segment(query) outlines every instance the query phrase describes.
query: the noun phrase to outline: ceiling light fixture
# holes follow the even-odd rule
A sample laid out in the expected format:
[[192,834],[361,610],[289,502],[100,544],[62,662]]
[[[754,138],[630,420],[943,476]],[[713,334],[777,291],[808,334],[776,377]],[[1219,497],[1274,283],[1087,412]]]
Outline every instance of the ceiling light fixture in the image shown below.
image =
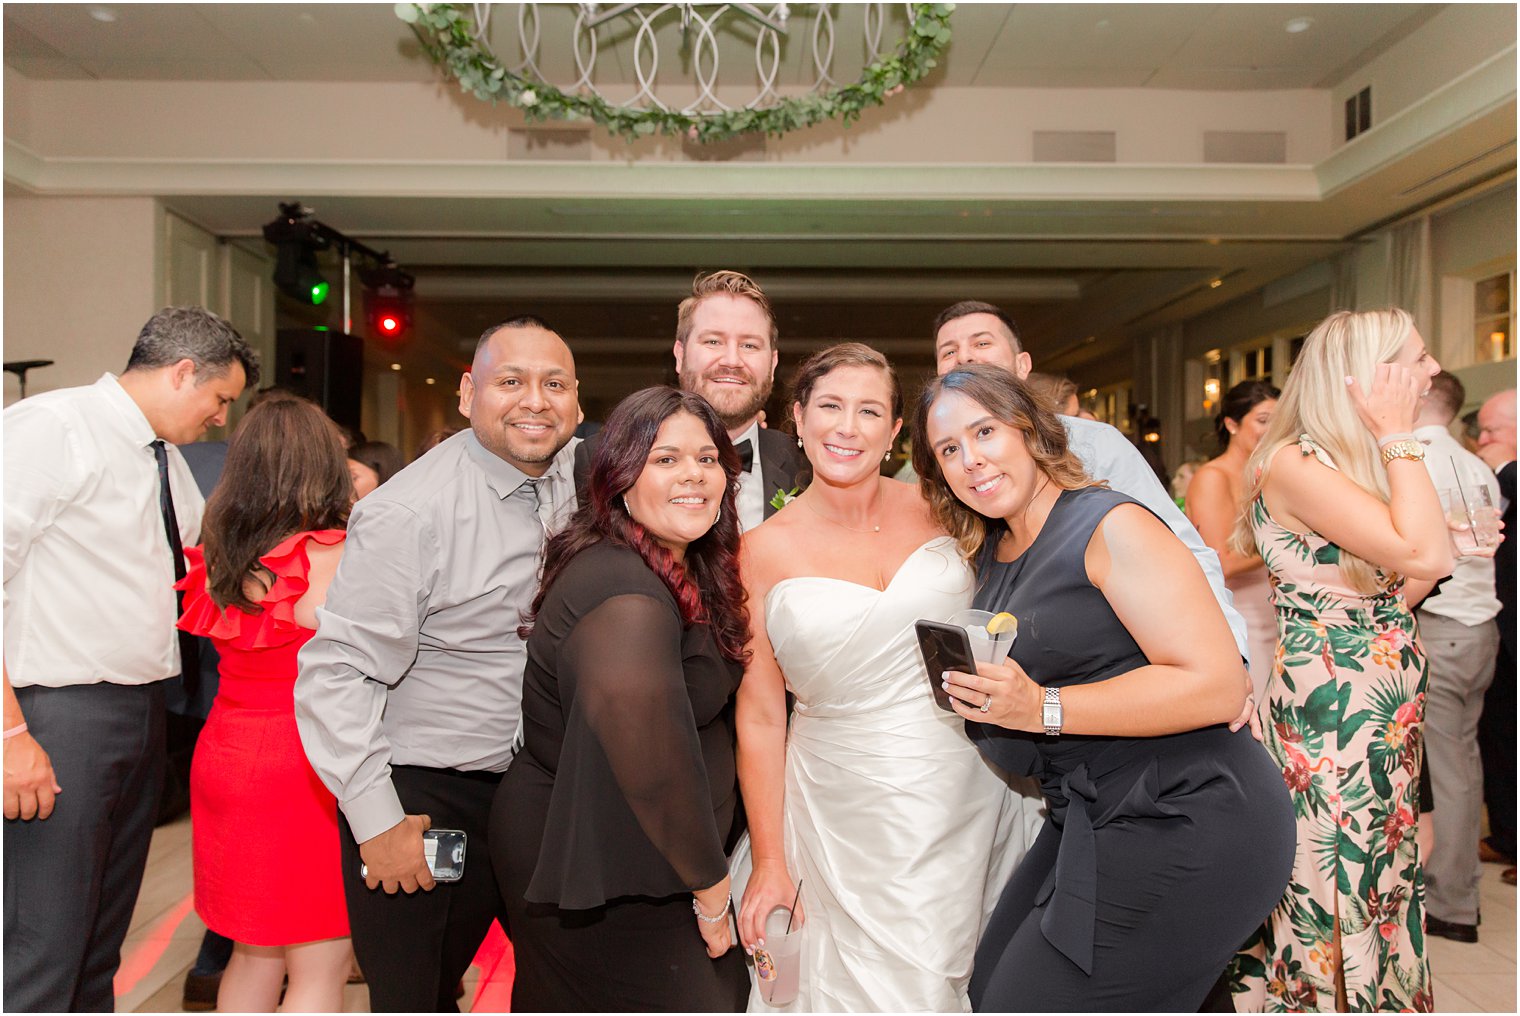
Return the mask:
[[93,7],[89,9],[89,16],[98,22],[105,23],[113,23],[118,20],[118,16],[116,12],[110,8],[106,7]]
[[1286,22],[1284,27],[1286,32],[1290,34],[1298,34],[1308,30],[1315,23],[1311,17],[1301,16],[1290,19]]
[[374,333],[382,339],[398,342],[406,338],[412,324],[412,292],[415,278],[392,263],[380,267],[360,269],[360,276],[366,288],[366,302],[369,320]]
[[279,216],[261,229],[265,240],[276,247],[277,259],[273,280],[280,291],[293,299],[310,306],[321,305],[329,294],[330,286],[318,267],[317,254],[333,248],[341,258],[343,332],[352,334],[353,330],[350,275],[351,260],[357,256],[369,261],[373,267],[360,267],[359,272],[365,283],[383,296],[393,297],[395,316],[390,327],[382,330],[386,337],[398,339],[410,324],[410,291],[413,284],[413,277],[400,270],[388,252],[375,250],[314,218],[314,211],[298,202],[279,203]]
[[1220,278],[1214,278],[1209,283],[1209,287],[1212,289],[1220,288],[1223,284],[1223,280]]

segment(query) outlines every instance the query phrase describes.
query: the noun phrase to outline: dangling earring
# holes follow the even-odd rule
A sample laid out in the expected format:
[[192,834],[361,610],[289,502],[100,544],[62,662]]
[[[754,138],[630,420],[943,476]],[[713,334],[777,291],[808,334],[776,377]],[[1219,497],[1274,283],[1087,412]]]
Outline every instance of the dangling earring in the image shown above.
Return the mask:
[[626,495],[622,495],[621,499],[625,509],[625,512],[631,519],[632,517],[631,509],[629,508],[628,503],[626,499]]
[[714,518],[713,526],[716,527],[719,523],[721,519],[721,503]]
[[891,451],[889,448],[884,454],[883,458],[883,462],[889,461],[891,457]]
[[803,449],[804,445],[803,446],[803,441],[800,436],[797,439],[797,445],[799,449]]

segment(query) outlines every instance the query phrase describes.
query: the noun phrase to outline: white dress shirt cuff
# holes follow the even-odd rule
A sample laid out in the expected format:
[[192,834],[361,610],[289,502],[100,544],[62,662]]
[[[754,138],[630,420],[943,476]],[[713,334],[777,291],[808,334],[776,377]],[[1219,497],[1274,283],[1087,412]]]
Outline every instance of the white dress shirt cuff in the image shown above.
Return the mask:
[[388,830],[403,821],[406,815],[391,781],[388,777],[380,784],[351,800],[342,803],[341,807],[356,842],[360,844]]

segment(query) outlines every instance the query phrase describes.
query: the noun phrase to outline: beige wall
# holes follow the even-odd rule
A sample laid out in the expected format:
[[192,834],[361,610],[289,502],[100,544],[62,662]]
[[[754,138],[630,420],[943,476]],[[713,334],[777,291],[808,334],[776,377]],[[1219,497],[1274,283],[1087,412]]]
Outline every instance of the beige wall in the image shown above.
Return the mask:
[[[526,122],[515,108],[488,104],[439,83],[339,82],[217,82],[33,80],[6,69],[5,137],[37,155],[50,158],[204,159],[368,162],[435,158],[446,163],[505,160],[508,129]],[[766,161],[903,164],[1030,163],[1034,131],[1115,131],[1118,162],[1144,164],[1202,163],[1204,130],[1286,132],[1289,164],[1314,164],[1332,151],[1328,93],[1322,90],[1204,92],[1151,89],[1005,89],[937,87],[910,91],[879,109],[867,111],[854,130],[833,122],[767,142]],[[659,137],[630,144],[599,129],[591,131],[591,161],[685,161],[680,142]],[[299,116],[302,109],[322,111],[320,116]]]
[[[158,235],[161,211],[151,198],[39,198],[7,196],[4,201],[4,359],[54,359],[55,365],[32,371],[28,377],[28,394],[94,382],[104,371],[121,372],[140,327],[156,311],[159,288]],[[5,375],[4,402],[8,405],[20,395],[14,375]]]
[[1371,85],[1372,92],[1372,121],[1374,128],[1496,55],[1516,49],[1516,6],[1505,3],[1458,3],[1448,5],[1425,25],[1365,65],[1353,71],[1331,88],[1330,123],[1335,148],[1344,145],[1344,105],[1346,98]]
[[[1450,297],[1454,290],[1442,280],[1470,280],[1516,268],[1516,184],[1512,181],[1465,200],[1460,200],[1432,214],[1429,272],[1438,304],[1430,318],[1441,323],[1427,341],[1434,353],[1461,379],[1468,390],[1468,408],[1473,408],[1490,394],[1516,385],[1516,359],[1476,365],[1463,355],[1471,337],[1471,318],[1439,305],[1443,291]],[[1314,325],[1334,308],[1331,288],[1322,286],[1270,307],[1265,299],[1269,286],[1185,322],[1181,329],[1182,356],[1197,359],[1210,349],[1230,349]],[[1356,310],[1387,306],[1390,289],[1389,228],[1366,236],[1351,255]],[[1167,461],[1173,468],[1185,458],[1190,444],[1199,451],[1209,443],[1198,438],[1207,431],[1206,420],[1182,419],[1179,443],[1168,433]],[[1146,351],[1164,361],[1166,346],[1159,340]],[[1162,384],[1162,399],[1174,391],[1180,400],[1191,394]],[[1138,379],[1148,365],[1140,364]]]

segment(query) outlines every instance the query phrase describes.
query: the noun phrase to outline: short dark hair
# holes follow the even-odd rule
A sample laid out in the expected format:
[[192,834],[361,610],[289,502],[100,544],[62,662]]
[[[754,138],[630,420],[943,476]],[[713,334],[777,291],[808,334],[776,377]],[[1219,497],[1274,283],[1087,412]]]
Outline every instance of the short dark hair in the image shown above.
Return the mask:
[[1443,370],[1431,378],[1427,397],[1431,404],[1445,410],[1449,422],[1457,416],[1466,401],[1465,387],[1459,378],[1447,371]]
[[1002,322],[1007,329],[1011,338],[1015,355],[1023,351],[1018,329],[1010,315],[994,304],[973,300],[964,300],[951,305],[940,312],[934,320],[930,337],[935,339],[943,326],[953,320],[973,314],[981,313],[990,314]]
[[260,377],[259,356],[225,319],[199,306],[164,308],[151,317],[143,326],[135,342],[125,371],[163,368],[189,358],[195,365],[195,376],[198,383],[227,374],[234,361],[241,364],[245,374],[244,387],[255,387]]
[[483,332],[478,341],[475,350],[476,354],[499,330],[510,328],[516,329],[535,328],[558,334],[556,330],[541,317],[531,314],[521,314],[489,327]]

